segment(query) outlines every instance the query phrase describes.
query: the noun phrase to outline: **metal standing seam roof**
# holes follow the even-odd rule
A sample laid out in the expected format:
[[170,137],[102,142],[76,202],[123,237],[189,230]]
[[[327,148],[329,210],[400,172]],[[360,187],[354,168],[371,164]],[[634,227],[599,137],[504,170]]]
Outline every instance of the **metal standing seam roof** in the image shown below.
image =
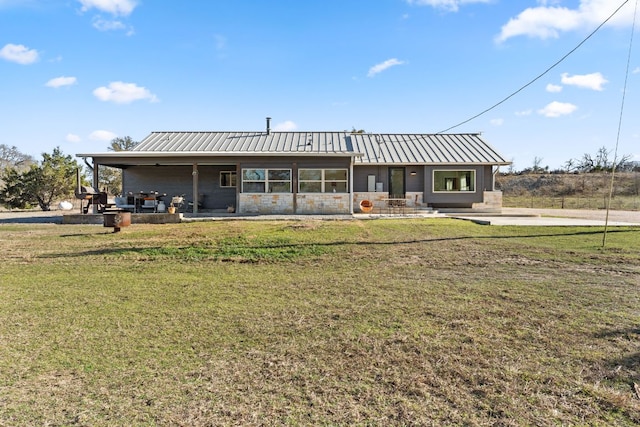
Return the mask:
[[272,132],[268,134],[264,132],[153,132],[137,145],[132,151],[136,152],[177,153],[212,153],[269,155],[302,153],[311,154],[331,154],[358,155],[352,149],[347,133],[343,132]]
[[506,165],[511,163],[500,154],[478,134],[350,134],[354,151],[362,153],[362,157],[356,158],[356,164],[374,164],[378,165],[393,164],[479,164]]
[[279,155],[305,154],[354,156],[356,164],[390,165],[395,164],[481,164],[506,165],[511,163],[504,158],[478,134],[382,134],[338,132],[271,132],[153,132],[137,145],[130,153],[161,154],[165,156],[174,153],[182,155],[211,153],[245,155]]

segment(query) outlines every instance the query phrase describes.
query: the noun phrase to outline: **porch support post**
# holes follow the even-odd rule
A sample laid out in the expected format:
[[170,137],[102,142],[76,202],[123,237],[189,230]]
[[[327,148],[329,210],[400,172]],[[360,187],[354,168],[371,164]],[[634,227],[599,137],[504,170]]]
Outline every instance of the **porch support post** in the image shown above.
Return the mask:
[[[92,184],[93,188],[97,191],[100,192],[99,183],[99,164],[95,162],[95,158],[94,160],[93,175]],[[92,203],[92,206],[93,214],[98,214],[98,204],[96,203]]]
[[198,164],[194,162],[192,171],[193,199],[193,213],[196,214],[198,213],[198,202],[199,198],[198,189]]
[[242,177],[241,172],[241,165],[239,161],[237,164],[236,162],[236,187],[235,196],[236,200],[235,207],[235,213],[239,213],[241,209],[240,202],[240,193]]

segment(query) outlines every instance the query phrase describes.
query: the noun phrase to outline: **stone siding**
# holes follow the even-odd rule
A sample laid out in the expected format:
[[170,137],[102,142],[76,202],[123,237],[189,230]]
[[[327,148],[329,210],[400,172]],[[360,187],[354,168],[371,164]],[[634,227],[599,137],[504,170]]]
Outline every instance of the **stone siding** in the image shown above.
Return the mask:
[[497,212],[501,211],[502,207],[502,191],[485,191],[483,194],[484,203],[473,203],[472,209],[476,210],[480,210],[493,212]]
[[[357,192],[353,194],[354,200],[354,211],[361,212],[360,207],[360,202],[363,200],[368,200],[374,203],[374,212],[387,208],[387,202],[386,200],[389,196],[387,192]],[[405,196],[407,207],[419,207],[423,205],[423,192],[407,192]]]
[[239,196],[239,207],[238,212],[248,214],[293,214],[293,194],[287,193],[267,193],[263,194],[251,193],[241,193]]
[[346,193],[320,193],[314,194],[306,193],[297,195],[297,214],[351,214],[349,202],[350,195]]

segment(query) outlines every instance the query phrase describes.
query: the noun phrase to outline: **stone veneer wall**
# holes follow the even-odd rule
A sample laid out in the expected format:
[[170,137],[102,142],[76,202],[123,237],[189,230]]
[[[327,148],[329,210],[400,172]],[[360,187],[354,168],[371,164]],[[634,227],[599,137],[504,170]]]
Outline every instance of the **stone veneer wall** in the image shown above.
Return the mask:
[[349,199],[350,195],[346,193],[320,193],[314,194],[306,193],[297,195],[297,214],[349,214],[350,210]]
[[249,193],[240,193],[239,198],[239,213],[279,214],[293,214],[293,194],[289,193],[267,193],[263,194]]
[[293,194],[283,193],[269,193],[265,194],[245,193],[240,193],[238,213],[279,214],[350,214],[349,198],[349,194],[324,193],[312,194],[298,194],[296,199],[297,203],[297,208],[295,213],[293,209]]
[[472,205],[472,209],[484,210],[493,211],[501,211],[502,207],[502,191],[484,191],[483,194],[484,203],[475,203]]
[[[360,212],[360,202],[363,200],[368,200],[373,202],[374,206],[374,212],[387,208],[387,202],[386,200],[389,196],[387,192],[358,192],[353,194],[354,200],[354,211]],[[405,196],[407,207],[419,207],[423,205],[423,192],[407,192]]]

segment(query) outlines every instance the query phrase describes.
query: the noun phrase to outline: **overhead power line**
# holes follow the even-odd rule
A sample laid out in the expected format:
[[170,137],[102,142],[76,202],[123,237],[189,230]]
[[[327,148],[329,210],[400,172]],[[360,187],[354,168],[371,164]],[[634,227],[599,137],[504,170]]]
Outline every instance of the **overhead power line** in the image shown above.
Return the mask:
[[611,175],[610,185],[606,208],[605,227],[604,226],[602,246],[605,247],[606,243],[609,219],[610,208],[612,199],[615,179],[615,173],[617,161],[618,151],[623,118],[629,73],[630,73],[631,56],[633,47],[634,36],[636,25],[636,21],[638,6],[638,0],[636,0],[633,21],[627,59],[623,93],[622,94],[621,104],[614,153],[613,165]]
[[437,132],[438,134],[447,132],[465,124],[479,117],[496,108],[534,83],[547,74],[577,50],[602,28],[605,24],[615,16],[629,0],[624,0],[618,8],[575,47],[543,72],[508,96],[481,112],[459,123],[444,130]]

